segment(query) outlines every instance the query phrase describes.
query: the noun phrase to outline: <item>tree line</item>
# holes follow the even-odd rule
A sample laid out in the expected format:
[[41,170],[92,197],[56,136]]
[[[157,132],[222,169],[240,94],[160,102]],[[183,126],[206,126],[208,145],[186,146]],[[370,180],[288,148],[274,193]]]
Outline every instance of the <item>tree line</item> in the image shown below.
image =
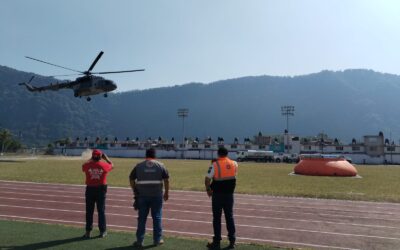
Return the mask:
[[16,152],[17,150],[22,148],[22,144],[16,139],[14,139],[13,135],[10,130],[3,128],[1,129],[0,130],[0,138],[1,154],[5,153],[6,152]]

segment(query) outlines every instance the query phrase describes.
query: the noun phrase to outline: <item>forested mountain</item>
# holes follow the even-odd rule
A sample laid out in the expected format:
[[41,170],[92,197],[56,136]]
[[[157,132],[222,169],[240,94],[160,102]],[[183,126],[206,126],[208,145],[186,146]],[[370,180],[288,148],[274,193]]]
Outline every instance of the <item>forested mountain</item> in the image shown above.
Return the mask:
[[[94,105],[90,103],[86,103],[83,99],[79,100],[74,97],[71,90],[42,92],[43,93],[31,93],[24,87],[17,84],[28,81],[33,74],[19,71],[5,67],[0,66],[0,127],[8,128],[13,132],[14,136],[19,137],[22,142],[29,144],[36,144],[47,145],[47,143],[61,138],[83,134],[93,136],[100,134],[104,134],[107,130],[109,123],[103,113],[98,111]],[[32,84],[43,85],[56,82],[55,78],[44,77],[36,75]],[[97,119],[102,120],[102,122],[93,122]]]
[[[348,142],[365,134],[376,134],[381,130],[388,138],[390,133],[397,143],[400,133],[399,119],[400,115],[400,101],[398,97],[400,93],[400,76],[380,73],[369,70],[347,70],[338,72],[326,71],[308,75],[292,77],[277,77],[267,76],[245,77],[220,81],[208,84],[194,83],[177,86],[112,94],[107,98],[98,95],[91,102],[73,97],[72,90],[62,90],[57,92],[31,93],[16,83],[29,80],[31,74],[0,66],[0,126],[8,128],[18,135],[20,130],[24,142],[46,142],[65,137],[106,136],[111,137],[116,136],[121,139],[138,137],[142,139],[147,137],[182,138],[182,120],[177,117],[177,108],[189,108],[189,115],[185,120],[186,136],[203,138],[207,136],[215,137],[222,136],[230,143],[234,137],[251,137],[260,131],[264,134],[275,134],[282,133],[286,126],[286,120],[281,114],[281,105],[295,105],[295,116],[290,118],[290,131],[301,136],[313,135],[323,132]],[[37,76],[33,83],[48,84],[56,79]]]

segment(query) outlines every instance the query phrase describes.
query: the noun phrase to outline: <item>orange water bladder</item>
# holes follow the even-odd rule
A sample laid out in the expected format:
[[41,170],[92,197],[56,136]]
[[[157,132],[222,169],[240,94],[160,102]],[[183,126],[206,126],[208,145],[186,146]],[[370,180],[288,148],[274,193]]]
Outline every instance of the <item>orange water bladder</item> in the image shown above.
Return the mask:
[[325,156],[320,154],[318,155],[300,155],[300,162],[295,166],[294,171],[295,174],[307,175],[316,176],[356,176],[357,172],[356,168],[343,157],[341,156]]

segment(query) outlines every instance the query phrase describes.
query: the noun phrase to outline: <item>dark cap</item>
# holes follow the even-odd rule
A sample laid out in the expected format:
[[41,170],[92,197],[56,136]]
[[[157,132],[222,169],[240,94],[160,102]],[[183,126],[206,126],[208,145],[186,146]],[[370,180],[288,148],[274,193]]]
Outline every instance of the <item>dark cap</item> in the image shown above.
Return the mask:
[[217,152],[218,156],[220,157],[224,157],[228,155],[228,150],[224,147],[222,146],[221,148],[220,146]]
[[150,148],[146,150],[146,158],[155,158],[156,156],[156,150],[154,148]]

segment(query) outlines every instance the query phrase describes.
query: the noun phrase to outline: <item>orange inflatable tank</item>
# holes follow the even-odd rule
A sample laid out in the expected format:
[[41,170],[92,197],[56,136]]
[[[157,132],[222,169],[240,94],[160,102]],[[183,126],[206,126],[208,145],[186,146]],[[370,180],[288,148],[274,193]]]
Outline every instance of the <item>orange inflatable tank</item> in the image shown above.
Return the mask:
[[357,176],[357,169],[342,156],[332,155],[325,155],[317,154],[315,155],[300,155],[300,162],[295,166],[294,171],[295,174],[307,175],[318,176]]

